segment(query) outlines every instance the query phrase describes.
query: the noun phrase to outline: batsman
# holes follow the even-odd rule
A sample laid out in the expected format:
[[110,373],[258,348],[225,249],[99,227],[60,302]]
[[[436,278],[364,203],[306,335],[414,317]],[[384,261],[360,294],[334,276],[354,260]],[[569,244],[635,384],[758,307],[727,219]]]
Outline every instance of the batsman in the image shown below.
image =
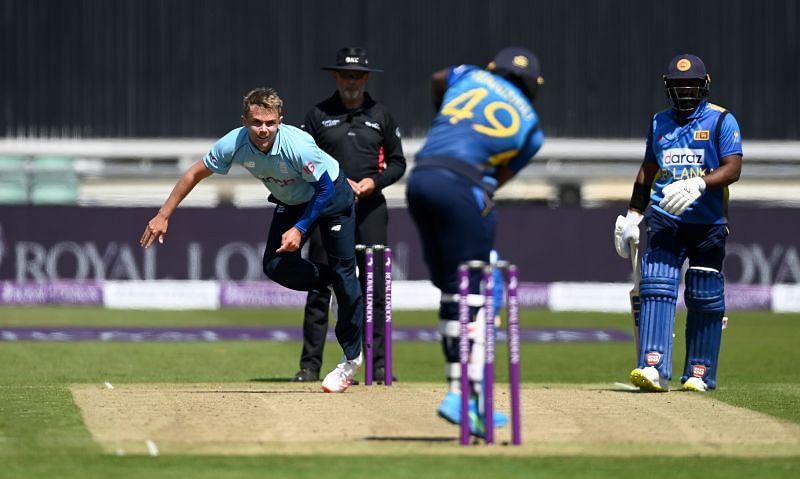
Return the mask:
[[654,115],[649,126],[645,155],[634,184],[627,216],[618,216],[614,232],[615,249],[621,257],[628,258],[639,242],[639,226],[642,220],[646,221],[647,243],[640,265],[639,295],[641,301],[637,366],[630,374],[631,383],[646,391],[667,392],[672,375],[673,331],[681,272],[687,259],[684,300],[687,307],[685,363],[680,381],[684,390],[704,391],[716,388],[722,326],[725,310],[723,264],[728,227],[728,186],[739,179],[742,162],[741,136],[737,121],[726,109],[708,101],[711,78],[702,60],[695,55],[681,54],[672,59],[663,78],[666,95],[671,107]]

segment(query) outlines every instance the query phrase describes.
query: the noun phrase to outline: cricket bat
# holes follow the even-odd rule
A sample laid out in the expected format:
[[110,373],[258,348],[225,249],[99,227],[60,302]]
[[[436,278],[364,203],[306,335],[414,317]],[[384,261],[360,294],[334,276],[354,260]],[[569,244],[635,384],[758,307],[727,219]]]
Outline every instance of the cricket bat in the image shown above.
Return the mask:
[[633,287],[630,291],[629,295],[633,324],[633,332],[635,343],[637,359],[640,351],[639,336],[639,321],[641,304],[639,290],[640,276],[641,276],[638,246],[634,240],[629,241],[630,252],[633,274]]

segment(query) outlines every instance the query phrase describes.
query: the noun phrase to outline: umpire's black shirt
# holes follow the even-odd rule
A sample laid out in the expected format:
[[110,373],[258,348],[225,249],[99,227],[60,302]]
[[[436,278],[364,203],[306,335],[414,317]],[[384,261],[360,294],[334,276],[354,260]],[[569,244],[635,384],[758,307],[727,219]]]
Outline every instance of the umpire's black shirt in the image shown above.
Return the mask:
[[373,196],[382,196],[381,190],[400,179],[406,170],[406,161],[403,154],[399,129],[396,123],[384,106],[375,102],[365,91],[363,106],[350,111],[344,106],[337,91],[329,98],[320,103],[308,112],[301,128],[312,135],[319,147],[336,159],[349,179],[357,181],[367,178],[372,178],[376,186]]

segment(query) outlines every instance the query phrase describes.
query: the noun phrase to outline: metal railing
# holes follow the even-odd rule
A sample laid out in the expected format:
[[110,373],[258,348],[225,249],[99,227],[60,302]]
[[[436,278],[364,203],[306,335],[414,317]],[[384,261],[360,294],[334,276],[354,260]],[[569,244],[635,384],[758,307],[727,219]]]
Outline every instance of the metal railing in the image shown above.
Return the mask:
[[[57,139],[4,138],[0,140],[0,162],[3,156],[23,156],[29,158],[57,155],[74,157],[74,168],[84,184],[100,185],[104,182],[118,183],[127,181],[174,182],[183,170],[206,154],[215,140],[211,139]],[[560,196],[565,189],[575,190],[597,182],[617,181],[631,184],[643,156],[645,140],[568,138],[548,138],[533,162],[525,168],[515,180],[515,188],[501,198],[540,199],[542,195]],[[744,142],[745,164],[743,179],[766,185],[775,182],[800,185],[800,142],[752,140]],[[424,138],[403,139],[404,150],[409,163],[409,171],[413,167],[415,155],[424,142]],[[242,168],[233,168],[224,188],[228,192],[249,175]],[[404,179],[385,191],[390,200],[401,198],[404,191]],[[262,202],[264,195],[258,192],[257,202]],[[627,188],[621,196],[630,194]],[[244,193],[244,204],[249,193]]]

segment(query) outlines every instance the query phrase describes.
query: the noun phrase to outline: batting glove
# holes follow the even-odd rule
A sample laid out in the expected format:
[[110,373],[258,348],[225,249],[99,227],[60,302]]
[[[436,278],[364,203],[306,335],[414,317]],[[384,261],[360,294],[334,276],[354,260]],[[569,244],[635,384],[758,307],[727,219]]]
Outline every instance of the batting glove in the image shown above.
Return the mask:
[[663,190],[664,197],[658,205],[669,213],[674,215],[679,216],[701,196],[705,189],[706,185],[704,180],[700,177],[695,177],[675,182],[667,186]]
[[633,241],[638,247],[640,234],[639,225],[643,219],[643,215],[630,209],[625,217],[618,215],[615,225],[614,234],[614,243],[617,254],[623,258],[628,258],[630,255],[630,242]]

